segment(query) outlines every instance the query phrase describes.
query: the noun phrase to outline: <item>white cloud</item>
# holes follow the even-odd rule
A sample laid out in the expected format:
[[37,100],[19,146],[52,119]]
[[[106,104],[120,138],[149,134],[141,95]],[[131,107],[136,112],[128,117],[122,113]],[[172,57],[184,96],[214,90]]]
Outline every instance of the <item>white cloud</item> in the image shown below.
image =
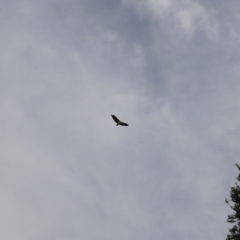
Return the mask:
[[[148,1],[131,1],[130,4],[135,5],[135,7],[139,9],[140,16],[144,17],[143,16],[149,13],[155,21],[159,22],[160,25],[165,27],[167,31],[173,31],[174,29],[175,34],[179,34],[179,31],[184,31],[185,36],[192,38],[199,30],[204,32],[209,39],[213,40],[217,40],[219,36],[219,25],[214,15],[214,11],[211,11],[204,6],[203,3],[199,3],[198,1],[190,0],[173,1],[167,0],[150,0]],[[123,3],[126,3],[124,4],[129,4],[129,3],[129,1]]]

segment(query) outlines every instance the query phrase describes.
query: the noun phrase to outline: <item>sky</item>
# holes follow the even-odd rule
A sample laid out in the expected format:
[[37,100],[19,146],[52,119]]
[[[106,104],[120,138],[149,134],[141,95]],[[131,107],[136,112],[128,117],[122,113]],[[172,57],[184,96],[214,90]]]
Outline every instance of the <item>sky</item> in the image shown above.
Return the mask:
[[[240,2],[236,0],[84,0],[0,0],[0,77],[1,81],[0,96],[0,162],[0,238],[7,240],[157,240],[180,240],[225,239],[231,225],[225,221],[232,210],[224,201],[237,178],[235,163],[239,163],[240,147],[240,80],[239,64],[240,60],[240,19],[239,14]],[[128,127],[117,127],[111,118],[111,113],[128,123]]]

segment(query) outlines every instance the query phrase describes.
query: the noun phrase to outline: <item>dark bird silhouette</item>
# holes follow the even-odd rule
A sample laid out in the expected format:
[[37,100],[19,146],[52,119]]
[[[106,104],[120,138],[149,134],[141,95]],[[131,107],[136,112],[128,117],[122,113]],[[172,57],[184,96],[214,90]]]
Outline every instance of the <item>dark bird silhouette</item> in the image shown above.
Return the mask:
[[113,115],[111,115],[113,119],[117,124],[116,126],[120,125],[123,126],[128,126],[128,124],[121,121],[115,116]]

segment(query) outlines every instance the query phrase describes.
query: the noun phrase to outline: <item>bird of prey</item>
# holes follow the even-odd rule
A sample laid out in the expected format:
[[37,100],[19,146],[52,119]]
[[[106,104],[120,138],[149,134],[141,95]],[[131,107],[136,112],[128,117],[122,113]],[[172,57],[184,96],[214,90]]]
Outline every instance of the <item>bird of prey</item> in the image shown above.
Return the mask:
[[121,121],[115,116],[113,115],[111,115],[113,119],[117,124],[116,126],[120,125],[123,126],[128,126],[128,124]]

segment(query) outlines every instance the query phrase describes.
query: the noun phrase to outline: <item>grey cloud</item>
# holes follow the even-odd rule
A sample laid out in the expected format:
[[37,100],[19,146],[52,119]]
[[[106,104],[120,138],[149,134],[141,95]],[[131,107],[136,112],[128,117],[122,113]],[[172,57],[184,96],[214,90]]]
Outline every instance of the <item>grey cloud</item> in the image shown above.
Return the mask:
[[[228,226],[225,222],[229,209],[223,204],[236,175],[234,165],[238,160],[239,150],[239,103],[238,61],[239,53],[237,46],[239,36],[236,6],[221,2],[214,11],[215,1],[200,3],[206,17],[204,23],[193,24],[194,34],[181,27],[174,14],[184,7],[192,14],[191,9],[186,3],[173,1],[168,7],[160,4],[161,8],[153,8],[152,1],[147,1],[143,9],[137,2],[109,1],[27,1],[17,2],[1,1],[1,7],[6,10],[1,16],[1,88],[1,190],[2,222],[3,230],[0,235],[4,239],[167,239],[217,239],[226,237]],[[112,113],[130,124],[128,128],[117,128],[110,117]],[[206,25],[209,21],[210,26],[218,26],[216,36],[212,38]],[[188,1],[191,6],[199,3]],[[226,28],[230,23],[231,29]]]

